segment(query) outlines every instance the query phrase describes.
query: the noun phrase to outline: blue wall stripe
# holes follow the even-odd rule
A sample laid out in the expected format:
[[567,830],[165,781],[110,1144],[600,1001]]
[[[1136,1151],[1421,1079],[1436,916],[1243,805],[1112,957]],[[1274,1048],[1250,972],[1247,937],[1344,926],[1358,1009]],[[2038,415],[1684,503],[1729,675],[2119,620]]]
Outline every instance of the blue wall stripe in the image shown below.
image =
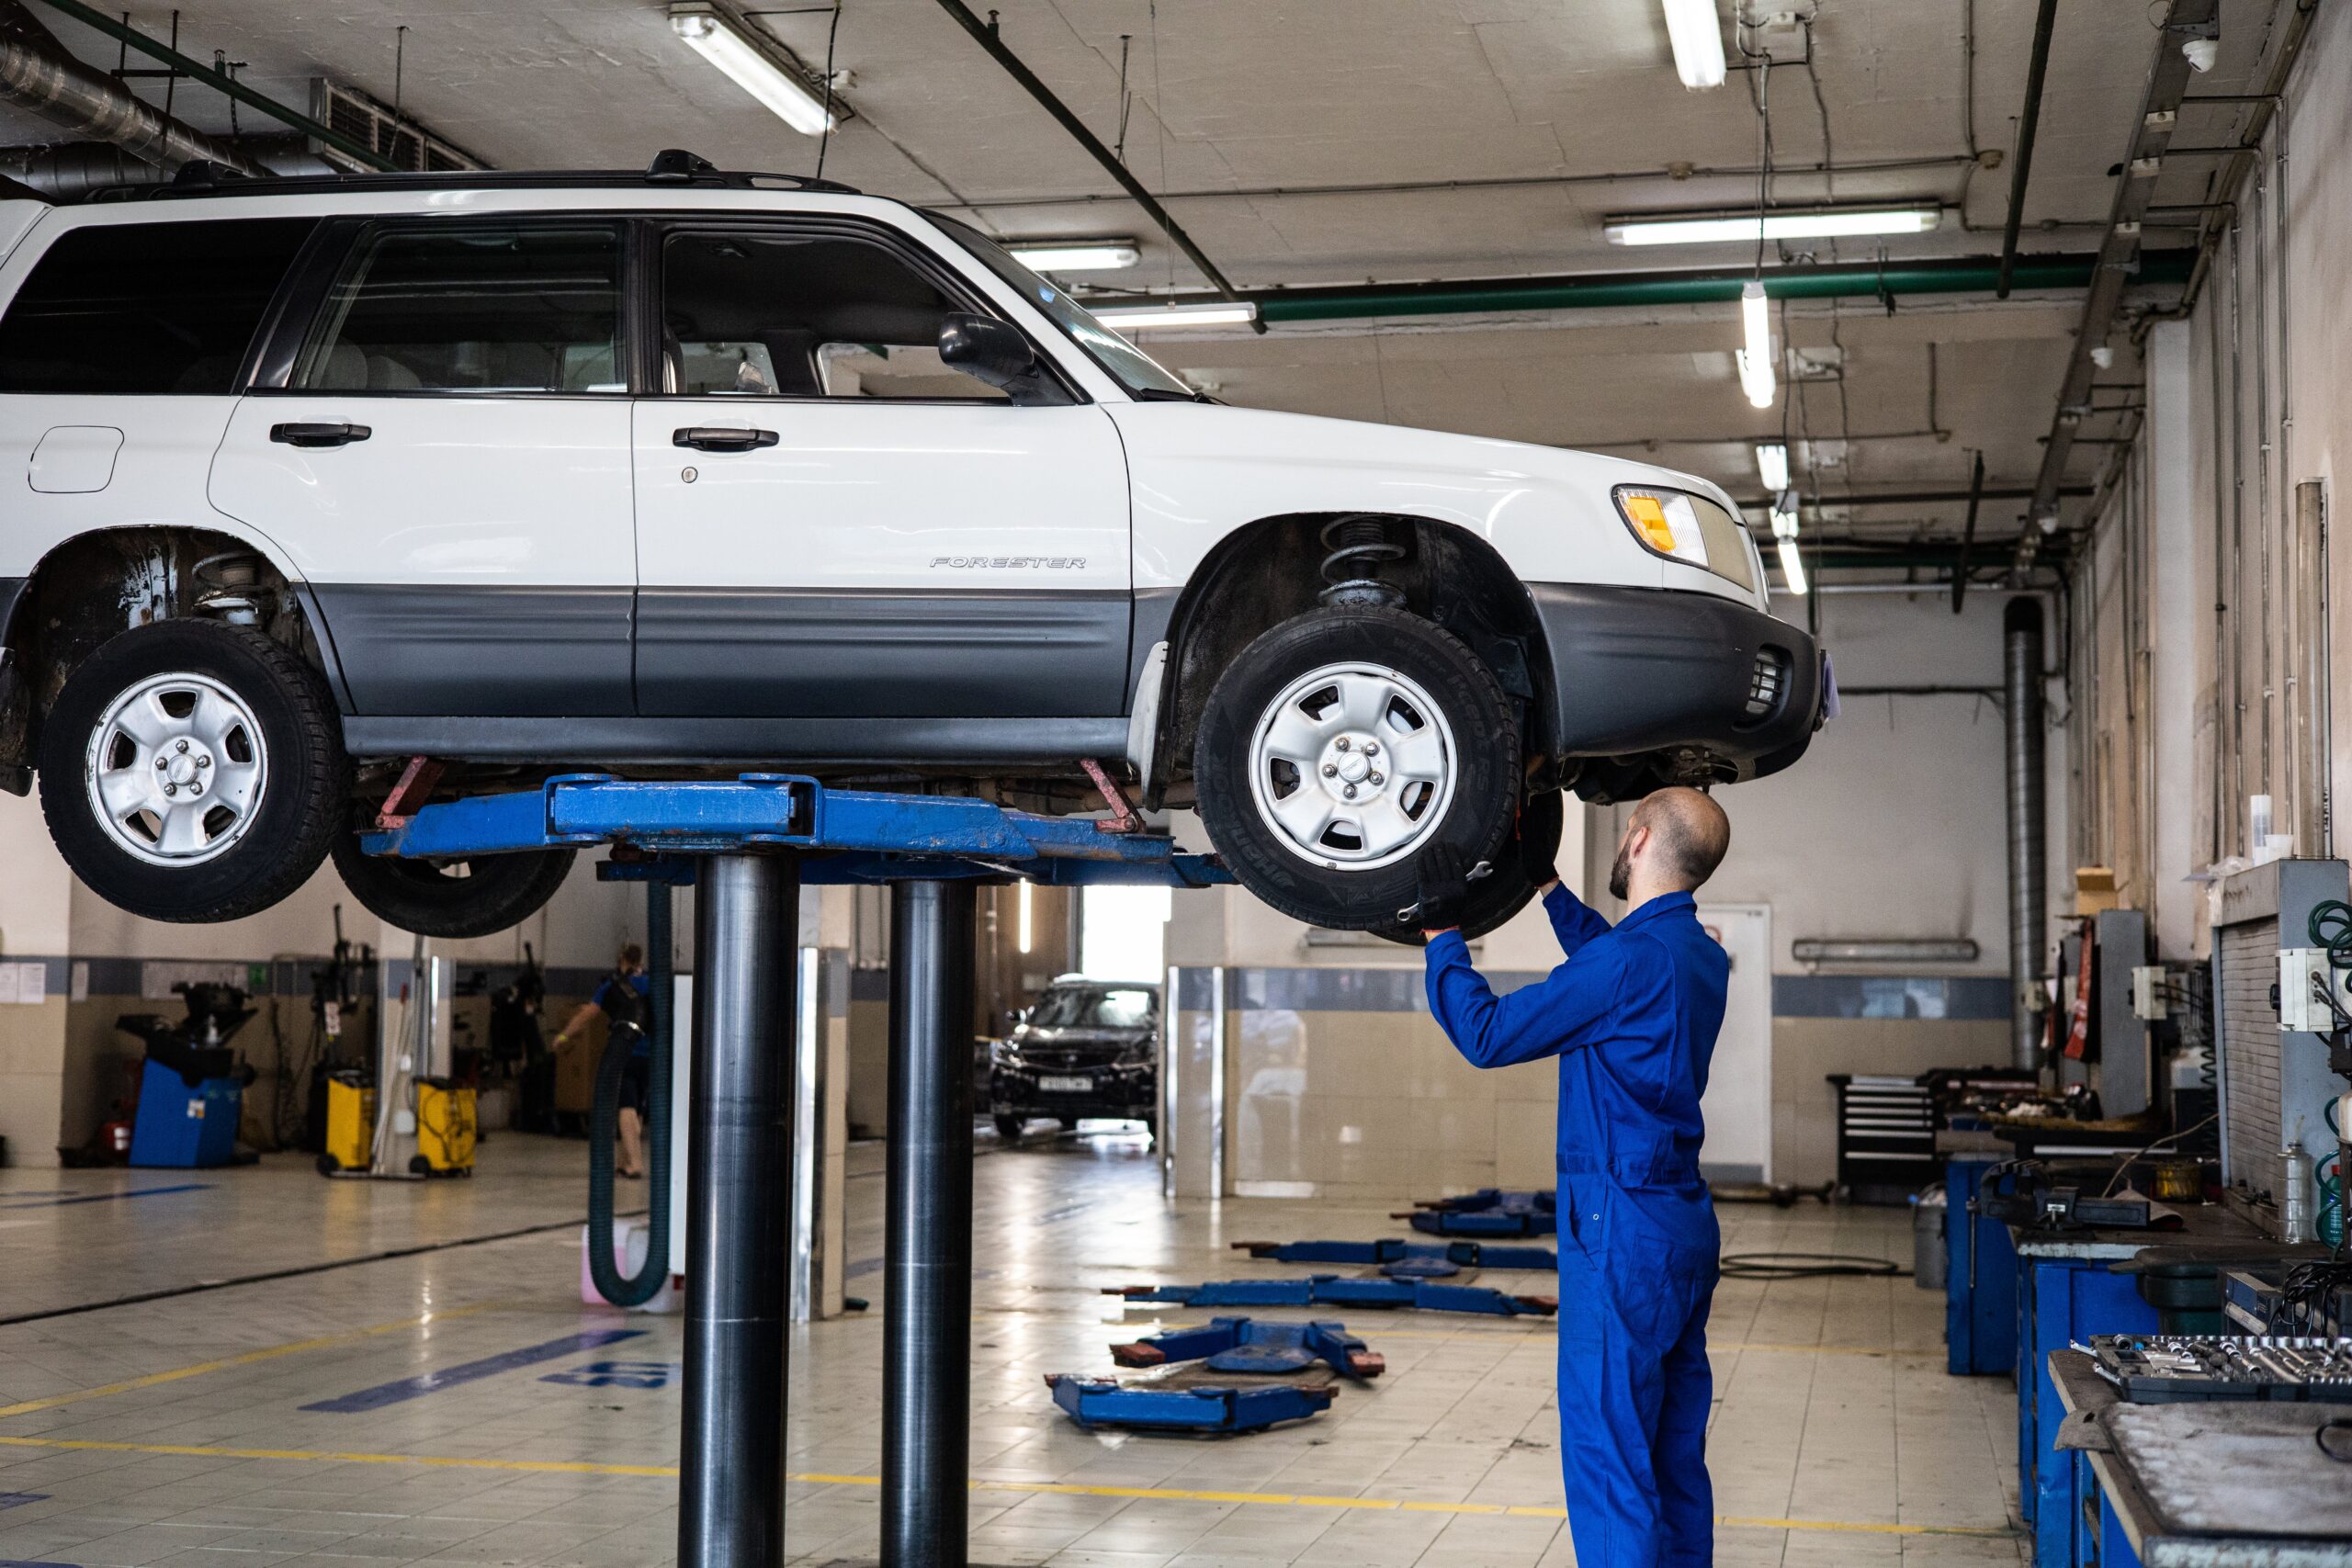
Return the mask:
[[[2009,1017],[2008,981],[1998,976],[1946,976],[1778,975],[1771,977],[1775,1017],[1986,1021]],[[1227,969],[1227,1006],[1239,1012],[1427,1012],[1424,976],[1419,968],[1237,967]],[[1196,1011],[1208,1008],[1211,995],[1211,970],[1187,966],[1178,973],[1178,1008]],[[1498,995],[1543,979],[1537,971],[1495,971],[1487,976]]]
[[305,1411],[342,1414],[363,1413],[449,1388],[640,1336],[645,1330],[627,1329],[584,1332],[378,1386],[343,1396],[300,1406]]
[[2006,976],[1883,976],[1776,975],[1773,978],[1773,1010],[1776,1016],[1797,1018],[1990,1021],[2010,1017],[2010,987]]

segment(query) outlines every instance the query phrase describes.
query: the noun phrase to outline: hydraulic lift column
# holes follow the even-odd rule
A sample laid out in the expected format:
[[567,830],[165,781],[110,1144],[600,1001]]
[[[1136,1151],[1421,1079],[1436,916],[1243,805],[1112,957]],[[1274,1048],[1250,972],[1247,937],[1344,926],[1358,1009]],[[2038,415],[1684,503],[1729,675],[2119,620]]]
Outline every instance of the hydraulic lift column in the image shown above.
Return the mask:
[[702,859],[697,880],[686,1278],[688,1282],[680,1465],[679,1562],[682,1568],[774,1568],[784,1560],[783,1439],[786,1404],[788,1220],[791,1211],[790,1098],[799,891],[797,857],[789,852],[712,854]]
[[968,1424],[973,1129],[972,1105],[974,891],[970,881],[904,881],[892,886],[891,1004],[888,1065],[882,1534],[883,1568],[966,1568],[967,1548]]

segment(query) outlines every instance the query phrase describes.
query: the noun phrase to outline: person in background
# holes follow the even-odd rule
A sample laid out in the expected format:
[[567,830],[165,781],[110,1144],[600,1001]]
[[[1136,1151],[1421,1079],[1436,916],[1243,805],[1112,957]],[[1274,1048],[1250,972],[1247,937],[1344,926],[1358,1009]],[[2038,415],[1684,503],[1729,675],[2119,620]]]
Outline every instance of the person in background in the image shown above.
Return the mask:
[[599,1011],[605,1016],[609,1028],[630,1027],[636,1033],[623,1074],[618,1114],[619,1149],[615,1173],[624,1178],[638,1179],[645,1175],[644,1120],[650,1099],[650,983],[641,945],[630,942],[620,947],[615,970],[602,980],[589,1000],[577,1010],[555,1038],[555,1048],[562,1051],[577,1032]]

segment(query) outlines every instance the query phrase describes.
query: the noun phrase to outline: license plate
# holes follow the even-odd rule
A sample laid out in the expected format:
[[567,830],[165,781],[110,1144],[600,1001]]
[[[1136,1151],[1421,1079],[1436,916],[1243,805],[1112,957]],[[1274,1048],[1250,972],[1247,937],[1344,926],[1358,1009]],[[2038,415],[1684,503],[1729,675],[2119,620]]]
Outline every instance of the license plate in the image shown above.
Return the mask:
[[1051,1093],[1075,1093],[1081,1094],[1093,1092],[1093,1082],[1090,1077],[1045,1076],[1038,1079],[1040,1090]]

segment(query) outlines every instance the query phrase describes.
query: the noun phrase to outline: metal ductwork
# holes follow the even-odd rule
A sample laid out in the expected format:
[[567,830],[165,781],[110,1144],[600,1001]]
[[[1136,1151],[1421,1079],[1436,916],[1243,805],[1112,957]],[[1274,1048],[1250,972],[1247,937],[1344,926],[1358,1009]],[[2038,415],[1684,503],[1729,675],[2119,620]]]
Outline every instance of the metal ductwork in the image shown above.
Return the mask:
[[268,171],[226,142],[182,124],[136,97],[121,82],[68,58],[41,28],[17,0],[0,0],[0,100],[30,110],[80,136],[108,143],[132,157],[168,172],[191,162],[208,161],[250,175],[266,175]]
[[2006,723],[2006,807],[2008,874],[2013,1066],[2025,1069],[2038,1066],[2044,994],[2043,957],[2047,907],[2043,658],[2045,615],[2037,598],[2011,598],[2004,616],[2004,665]]

